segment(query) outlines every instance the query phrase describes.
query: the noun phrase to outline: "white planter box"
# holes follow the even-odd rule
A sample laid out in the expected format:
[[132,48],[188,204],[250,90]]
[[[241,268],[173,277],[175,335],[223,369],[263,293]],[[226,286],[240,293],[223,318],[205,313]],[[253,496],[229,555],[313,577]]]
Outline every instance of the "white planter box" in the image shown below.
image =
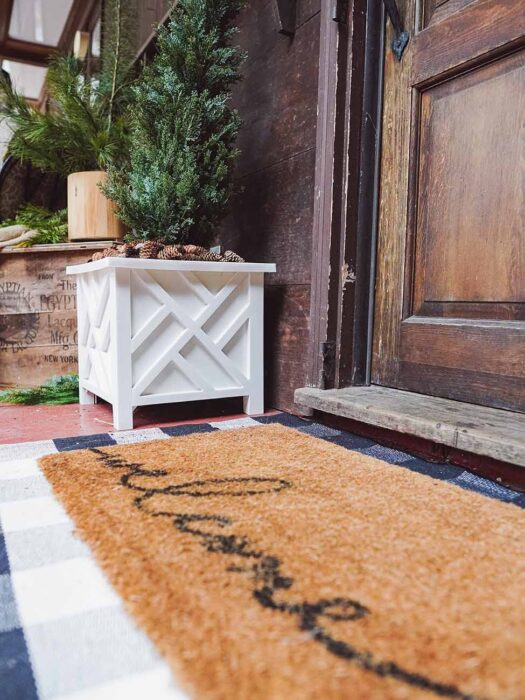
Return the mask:
[[80,404],[94,403],[96,395],[112,403],[115,430],[124,430],[133,428],[133,410],[135,406],[227,397],[243,396],[246,414],[263,413],[263,273],[276,271],[274,264],[169,261],[122,258],[106,258],[99,261],[67,267],[67,273],[76,276],[77,284]]

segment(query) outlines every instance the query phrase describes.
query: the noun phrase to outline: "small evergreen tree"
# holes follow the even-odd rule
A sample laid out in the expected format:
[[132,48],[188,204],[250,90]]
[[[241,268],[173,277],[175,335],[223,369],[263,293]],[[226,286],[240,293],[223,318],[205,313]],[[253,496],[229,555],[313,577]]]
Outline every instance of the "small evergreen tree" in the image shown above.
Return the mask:
[[232,23],[245,0],[178,0],[167,27],[160,27],[157,41],[158,51],[151,64],[145,67],[142,78],[134,88],[134,95],[129,112],[131,139],[129,166],[110,165],[105,193],[116,205],[118,215],[133,231],[133,237],[141,239],[164,238],[167,242],[180,243],[188,240],[206,242],[226,212],[233,189],[232,171],[237,154],[234,144],[240,124],[238,114],[230,105],[231,87],[239,78],[238,68],[243,58],[242,53],[231,44],[235,30]]

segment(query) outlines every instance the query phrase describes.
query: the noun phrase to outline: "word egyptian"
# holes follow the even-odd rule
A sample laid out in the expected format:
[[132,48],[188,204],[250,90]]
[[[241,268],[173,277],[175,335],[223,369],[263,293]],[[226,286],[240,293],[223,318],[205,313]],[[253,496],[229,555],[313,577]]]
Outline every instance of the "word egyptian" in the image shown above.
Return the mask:
[[228,566],[227,571],[239,573],[253,582],[253,596],[261,606],[295,617],[299,628],[333,655],[351,662],[380,677],[395,679],[410,686],[431,692],[438,696],[460,700],[483,700],[478,696],[465,693],[455,686],[438,682],[423,675],[404,669],[395,662],[379,660],[371,652],[358,650],[346,642],[333,637],[322,624],[324,620],[339,622],[354,622],[372,613],[366,606],[355,600],[343,597],[325,598],[315,601],[291,601],[287,599],[293,590],[294,579],[283,574],[281,560],[257,548],[246,536],[224,533],[234,524],[231,519],[222,515],[186,513],[175,510],[156,510],[152,505],[152,499],[158,496],[173,497],[174,501],[180,496],[212,500],[217,496],[234,498],[283,492],[294,487],[293,483],[283,479],[255,477],[222,478],[193,481],[154,488],[142,486],[137,482],[140,478],[159,479],[168,476],[168,472],[161,469],[151,470],[138,463],[132,463],[118,457],[113,457],[97,447],[91,451],[106,468],[125,471],[120,478],[121,486],[141,494],[132,501],[135,507],[153,517],[171,518],[176,529],[197,539],[208,552],[236,558],[237,562]]

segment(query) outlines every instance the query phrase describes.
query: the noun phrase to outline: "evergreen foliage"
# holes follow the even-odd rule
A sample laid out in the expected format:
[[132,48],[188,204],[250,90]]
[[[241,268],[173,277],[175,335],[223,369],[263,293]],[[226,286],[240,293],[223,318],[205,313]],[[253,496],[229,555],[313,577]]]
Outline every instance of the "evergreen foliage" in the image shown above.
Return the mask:
[[168,25],[159,29],[157,55],[145,69],[141,80],[134,88],[129,113],[131,135],[130,163],[124,166],[110,162],[105,194],[116,203],[117,214],[133,231],[133,236],[139,239],[163,238],[166,242],[179,243],[188,240],[206,242],[211,238],[213,231],[225,214],[234,188],[232,174],[234,163],[238,153],[234,146],[240,123],[238,114],[230,105],[231,87],[239,78],[239,66],[244,57],[232,43],[236,30],[231,24],[244,4],[244,0],[178,0]]
[[78,375],[64,375],[52,378],[39,387],[22,389],[23,388],[16,388],[0,392],[0,402],[16,404],[33,405],[39,404],[58,405],[73,403],[77,403],[79,399]]
[[129,0],[105,0],[103,7],[101,69],[98,78],[100,82],[99,90],[106,96],[106,105],[108,128],[110,128],[115,116],[120,116],[125,110],[129,103],[132,68],[134,62],[137,39],[136,32],[136,2]]
[[36,231],[35,236],[20,243],[15,247],[26,247],[38,244],[57,244],[66,241],[68,232],[67,214],[67,210],[61,210],[56,212],[52,212],[44,208],[29,203],[23,206],[18,212],[14,219],[2,222],[2,228],[13,225],[20,225],[32,230]]
[[105,42],[100,75],[87,75],[85,63],[74,57],[58,54],[51,59],[46,79],[50,103],[50,109],[44,113],[28,104],[25,98],[14,89],[7,74],[0,72],[0,119],[5,119],[13,133],[8,152],[23,161],[28,161],[40,168],[66,176],[73,172],[106,169],[109,160],[117,163],[127,151],[127,127],[122,114],[129,99],[133,43],[131,39],[133,15],[129,8],[131,3],[121,0],[109,0],[106,4],[104,23]]

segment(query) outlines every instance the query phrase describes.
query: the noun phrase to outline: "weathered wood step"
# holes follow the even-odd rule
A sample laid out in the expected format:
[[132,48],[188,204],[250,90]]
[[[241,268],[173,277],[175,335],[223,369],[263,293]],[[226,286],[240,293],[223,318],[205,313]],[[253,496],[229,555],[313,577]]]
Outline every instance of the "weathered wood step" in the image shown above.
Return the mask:
[[423,438],[458,449],[525,467],[525,414],[490,408],[378,386],[326,390],[311,388],[300,388],[295,391],[295,404],[303,409],[312,409]]

